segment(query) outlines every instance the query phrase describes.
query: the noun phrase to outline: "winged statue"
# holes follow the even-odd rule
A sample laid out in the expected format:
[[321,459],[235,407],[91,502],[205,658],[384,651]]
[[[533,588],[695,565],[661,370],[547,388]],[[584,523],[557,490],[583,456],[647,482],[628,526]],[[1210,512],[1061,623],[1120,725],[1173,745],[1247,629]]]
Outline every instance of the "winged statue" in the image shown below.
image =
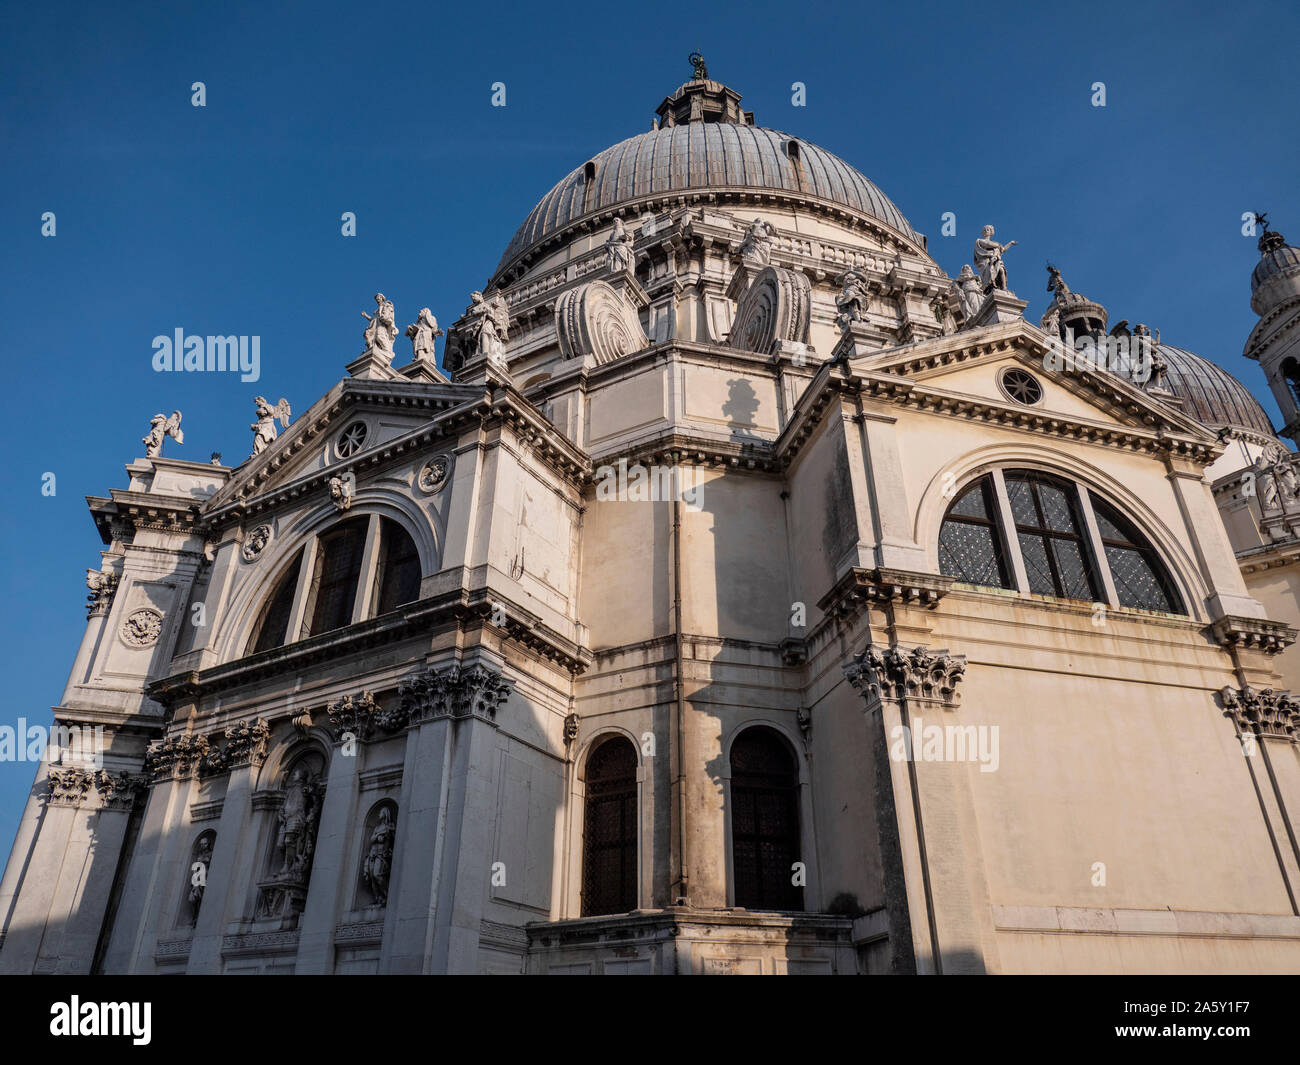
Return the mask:
[[175,440],[178,445],[183,444],[183,434],[180,427],[183,416],[178,409],[169,417],[161,413],[156,414],[151,420],[149,433],[142,440],[146,447],[146,457],[151,458],[161,457],[164,439],[169,436]]
[[265,397],[257,396],[255,400],[257,421],[249,426],[254,432],[253,456],[256,456],[266,449],[277,438],[276,419],[281,422],[282,427],[287,428],[290,423],[291,411],[288,401],[282,397],[276,405],[272,406]]

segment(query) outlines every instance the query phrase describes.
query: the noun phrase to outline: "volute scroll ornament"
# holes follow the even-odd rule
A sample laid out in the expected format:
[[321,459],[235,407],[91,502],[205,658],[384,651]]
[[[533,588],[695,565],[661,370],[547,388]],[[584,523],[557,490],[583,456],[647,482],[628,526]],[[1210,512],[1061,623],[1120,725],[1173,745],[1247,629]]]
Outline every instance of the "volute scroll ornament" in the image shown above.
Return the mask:
[[567,291],[560,296],[556,306],[556,323],[561,354],[565,358],[580,358],[590,353],[600,365],[648,347],[649,341],[642,327],[635,307],[607,282],[596,280]]
[[752,283],[739,297],[734,321],[726,342],[731,348],[767,354],[773,353],[780,341],[808,344],[811,318],[811,282],[805,274],[779,267],[765,266],[755,277]]

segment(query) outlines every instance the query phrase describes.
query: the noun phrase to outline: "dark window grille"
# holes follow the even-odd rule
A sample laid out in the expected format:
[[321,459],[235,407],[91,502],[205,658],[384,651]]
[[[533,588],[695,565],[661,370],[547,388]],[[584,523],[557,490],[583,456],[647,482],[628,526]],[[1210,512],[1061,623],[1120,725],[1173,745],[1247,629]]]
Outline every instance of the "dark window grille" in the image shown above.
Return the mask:
[[419,556],[414,541],[400,525],[388,519],[381,519],[381,542],[375,580],[376,593],[373,599],[372,615],[383,614],[401,605],[418,599],[421,577]]
[[965,489],[951,506],[941,528],[939,540],[940,572],[970,584],[1010,589],[1011,583],[996,519],[997,510],[992,479],[986,476]]
[[309,600],[309,621],[304,624],[301,639],[350,624],[362,565],[367,525],[365,518],[344,523],[319,537]]
[[300,550],[280,578],[265,608],[265,612],[252,637],[248,653],[255,653],[280,647],[285,643],[297,585],[302,555]]
[[1093,509],[1119,603],[1125,607],[1185,615],[1185,608],[1173,582],[1154,548],[1115,508],[1093,495]]
[[1033,593],[1069,599],[1092,601],[1100,599],[1100,585],[1094,561],[1082,531],[1084,527],[1075,486],[1031,471],[1008,471],[1004,476],[1030,589]]
[[732,844],[735,906],[748,909],[797,911],[803,909],[803,890],[793,882],[800,853],[797,769],[788,745],[770,729],[750,728],[735,740],[731,753]]
[[626,913],[637,908],[637,814],[636,753],[628,739],[617,737],[603,741],[590,755],[587,762],[583,844],[582,916]]

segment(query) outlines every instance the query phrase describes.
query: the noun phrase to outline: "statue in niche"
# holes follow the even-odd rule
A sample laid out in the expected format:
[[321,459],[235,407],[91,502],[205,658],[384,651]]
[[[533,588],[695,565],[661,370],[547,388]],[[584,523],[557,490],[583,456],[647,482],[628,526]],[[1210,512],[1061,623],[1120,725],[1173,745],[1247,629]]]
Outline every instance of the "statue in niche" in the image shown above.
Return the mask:
[[606,243],[608,269],[614,274],[632,272],[634,267],[633,237],[628,233],[621,217],[615,217],[611,234]]
[[840,279],[842,289],[836,298],[837,316],[836,320],[841,332],[847,332],[852,322],[865,320],[869,296],[866,276],[855,270],[848,270]]
[[1006,250],[1019,243],[1015,240],[1003,244],[993,239],[995,231],[993,225],[985,225],[982,229],[980,238],[976,240],[973,253],[974,264],[979,271],[982,292],[987,293],[995,289],[1008,290],[1007,276],[1003,262],[1003,256]]
[[497,364],[504,359],[504,343],[508,336],[509,311],[504,299],[499,292],[486,299],[481,292],[476,291],[471,294],[471,331],[476,340],[478,352]]
[[288,402],[283,397],[273,408],[265,398],[259,395],[255,398],[256,420],[250,427],[254,432],[253,456],[263,452],[278,437],[275,423],[278,417],[284,429],[288,427],[291,414]]
[[959,296],[965,321],[969,322],[976,314],[983,302],[984,295],[981,287],[980,280],[973,271],[970,264],[965,264],[958,276],[953,282]]
[[394,845],[395,829],[390,808],[384,807],[380,811],[379,820],[371,834],[368,851],[363,863],[362,873],[363,881],[370,892],[376,906],[386,906]]
[[444,335],[445,331],[438,328],[437,321],[428,307],[421,309],[417,317],[417,321],[406,328],[405,335],[412,340],[413,362],[422,362],[432,365],[436,364],[435,342],[437,337]]
[[376,293],[374,297],[377,307],[376,313],[373,317],[367,312],[360,312],[369,322],[363,333],[367,345],[366,352],[376,354],[385,359],[387,364],[391,364],[394,356],[393,345],[396,333],[394,304],[381,293]]
[[315,781],[300,767],[294,770],[286,787],[284,800],[279,812],[279,829],[276,848],[283,858],[277,878],[294,881],[304,881],[310,870],[319,815],[319,789]]
[[760,219],[755,218],[748,229],[739,248],[739,253],[742,258],[752,259],[763,265],[769,265],[771,260],[771,250],[775,234],[772,227]]
[[190,887],[187,898],[191,916],[191,924],[196,924],[204,894],[212,857],[212,841],[210,836],[205,835],[199,840],[197,849],[190,866]]
[[183,444],[183,434],[180,428],[182,417],[182,413],[178,410],[173,412],[170,418],[161,413],[155,415],[151,420],[149,433],[142,440],[146,448],[146,457],[151,458],[161,457],[164,439],[169,436],[176,440],[177,444]]

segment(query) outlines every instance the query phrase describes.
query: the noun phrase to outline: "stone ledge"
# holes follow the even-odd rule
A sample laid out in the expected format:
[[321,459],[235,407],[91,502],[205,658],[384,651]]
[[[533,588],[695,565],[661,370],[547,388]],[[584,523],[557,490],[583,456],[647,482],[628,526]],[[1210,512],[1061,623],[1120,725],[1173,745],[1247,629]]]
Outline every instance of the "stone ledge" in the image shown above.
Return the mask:
[[1203,911],[1116,909],[1068,907],[992,906],[995,928],[1000,932],[1081,934],[1183,936],[1241,938],[1300,939],[1300,917],[1291,915],[1252,914]]

